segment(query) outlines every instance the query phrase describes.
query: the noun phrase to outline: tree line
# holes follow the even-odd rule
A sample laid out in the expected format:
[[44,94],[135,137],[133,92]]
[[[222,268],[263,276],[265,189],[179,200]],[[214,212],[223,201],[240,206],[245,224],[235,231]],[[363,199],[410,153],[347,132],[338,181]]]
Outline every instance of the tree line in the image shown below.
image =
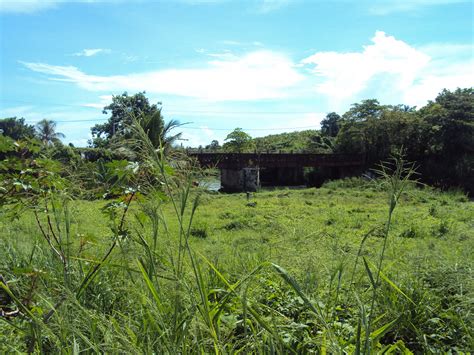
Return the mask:
[[375,99],[364,100],[351,106],[349,110],[341,115],[335,112],[330,113],[321,121],[321,130],[311,130],[278,134],[253,138],[238,128],[226,137],[225,143],[221,146],[215,141],[203,149],[210,151],[248,152],[255,151],[263,152],[268,151],[279,152],[303,151],[313,153],[340,153],[359,154],[365,157],[365,168],[369,169],[386,159],[396,150],[403,150],[408,160],[417,163],[420,180],[443,187],[459,186],[470,192],[474,192],[474,90],[470,88],[459,88],[453,91],[444,90],[431,102],[419,109],[405,105],[384,105]]
[[[284,152],[299,151],[318,153],[347,153],[364,155],[366,163],[365,169],[371,168],[387,158],[395,150],[404,149],[407,159],[416,162],[422,180],[442,187],[459,186],[472,193],[474,188],[474,88],[459,88],[453,91],[444,90],[432,101],[420,109],[404,105],[383,105],[378,100],[370,99],[353,104],[343,115],[331,111],[321,122],[321,129],[292,132],[253,138],[238,127],[226,137],[222,146],[215,139],[208,145],[200,148],[206,151],[246,152],[253,151],[280,151]],[[183,147],[178,145],[182,134],[175,131],[181,126],[177,120],[164,121],[161,111],[161,104],[151,104],[145,94],[141,92],[134,95],[122,94],[113,97],[111,103],[103,109],[103,113],[110,115],[106,123],[94,125],[91,129],[92,138],[86,150],[63,146],[60,140],[64,135],[56,131],[55,121],[44,119],[35,126],[27,124],[23,118],[7,118],[0,120],[0,133],[15,140],[37,139],[54,151],[56,158],[69,159],[80,151],[96,160],[119,156],[129,160],[137,159],[136,152],[124,149],[123,142],[131,138],[131,125],[135,122],[141,125],[155,147],[168,153]]]

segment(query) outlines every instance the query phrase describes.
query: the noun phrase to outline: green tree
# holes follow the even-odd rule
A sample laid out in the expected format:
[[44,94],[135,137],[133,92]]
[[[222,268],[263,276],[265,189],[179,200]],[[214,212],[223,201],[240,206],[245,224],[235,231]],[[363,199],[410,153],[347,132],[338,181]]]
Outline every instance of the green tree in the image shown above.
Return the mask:
[[339,131],[342,119],[337,113],[333,112],[332,112],[328,114],[327,114],[325,120],[324,118],[321,122],[321,133],[325,136],[336,137]]
[[47,119],[43,119],[37,123],[36,128],[36,137],[42,141],[44,145],[49,145],[53,144],[60,143],[60,138],[65,138],[65,134],[56,131],[56,122]]
[[386,109],[386,106],[380,105],[379,101],[375,99],[368,99],[360,102],[362,103],[356,103],[352,104],[350,110],[343,115],[343,119],[346,120],[356,122],[366,121],[367,119],[374,118],[379,118],[384,110]]
[[450,159],[455,155],[459,155],[467,153],[474,153],[474,88],[461,89],[459,88],[452,92],[445,89],[438,95],[434,102],[431,101],[419,111],[424,118],[432,126],[433,136],[431,148],[434,153],[438,154]]
[[420,110],[420,115],[425,122],[428,130],[424,133],[428,140],[427,149],[429,154],[424,158],[427,162],[425,173],[437,178],[434,180],[443,185],[460,185],[466,187],[469,191],[474,192],[474,88],[457,89],[453,91],[444,90],[438,95],[434,102],[430,102]]
[[249,134],[245,133],[241,128],[236,128],[234,131],[227,135],[225,139],[226,143],[225,142],[223,146],[224,150],[230,152],[241,153],[245,151],[250,149],[253,145],[252,138]]
[[119,143],[121,140],[131,138],[132,132],[129,127],[133,123],[133,119],[137,120],[149,137],[155,148],[162,147],[167,150],[178,140],[181,138],[182,133],[172,134],[172,130],[180,126],[179,122],[175,120],[165,121],[162,115],[160,104],[151,104],[143,91],[130,97],[126,92],[121,95],[112,96],[112,103],[104,108],[103,113],[111,115],[106,123],[98,124],[91,128],[93,138],[89,144],[98,148],[109,148],[112,142]]
[[365,120],[361,121],[350,120],[345,122],[338,134],[336,140],[336,150],[339,152],[360,154],[364,155],[368,165],[376,164],[382,160],[387,159],[393,150],[403,147],[410,152],[410,159],[415,155],[419,155],[417,148],[424,147],[421,142],[422,136],[421,131],[422,125],[415,111],[409,110],[397,109],[401,106],[390,107],[386,106],[374,116],[368,116]]
[[339,132],[336,138],[336,152],[339,153],[362,154],[365,152],[364,135],[365,137],[364,127],[363,125],[354,123],[355,122],[348,122],[350,123],[345,123]]
[[92,145],[96,147],[103,147],[109,145],[112,138],[115,137],[129,138],[130,133],[127,127],[132,123],[132,117],[149,117],[161,111],[156,104],[151,104],[145,94],[145,92],[141,92],[131,96],[126,92],[121,95],[112,96],[112,103],[102,109],[104,114],[110,114],[108,121],[102,124],[97,124],[91,128],[92,137]]
[[212,140],[210,144],[205,147],[206,150],[214,151],[218,151],[221,148],[218,141],[216,140]]
[[15,140],[19,140],[23,139],[32,138],[35,136],[35,129],[33,125],[26,124],[24,118],[19,119],[15,117],[0,119],[0,133],[11,138]]

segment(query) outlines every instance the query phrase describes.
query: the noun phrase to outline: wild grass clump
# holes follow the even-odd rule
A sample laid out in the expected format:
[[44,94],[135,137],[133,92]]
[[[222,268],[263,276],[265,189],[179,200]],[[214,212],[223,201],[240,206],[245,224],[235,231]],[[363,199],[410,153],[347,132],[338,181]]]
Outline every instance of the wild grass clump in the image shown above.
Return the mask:
[[195,222],[191,228],[190,232],[191,236],[198,238],[204,239],[208,237],[209,235],[209,228],[206,222]]
[[370,180],[360,177],[347,177],[347,178],[336,180],[331,180],[326,182],[321,186],[324,188],[335,190],[347,188],[357,188],[362,189],[366,188],[371,187]]
[[450,230],[451,229],[450,224],[448,221],[443,219],[439,222],[438,226],[434,231],[438,237],[444,237]]
[[400,238],[423,238],[424,236],[420,229],[418,228],[414,225],[410,225],[410,226],[402,231],[399,235]]
[[233,220],[224,225],[224,229],[229,231],[232,230],[238,230],[250,227],[248,221],[241,219],[237,219],[239,220]]

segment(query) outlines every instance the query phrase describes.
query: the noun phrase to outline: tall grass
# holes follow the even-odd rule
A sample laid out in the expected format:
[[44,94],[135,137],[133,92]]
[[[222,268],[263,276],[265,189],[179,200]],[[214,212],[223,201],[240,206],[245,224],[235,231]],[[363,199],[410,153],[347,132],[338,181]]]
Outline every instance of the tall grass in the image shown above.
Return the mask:
[[[395,209],[413,174],[413,168],[406,165],[401,157],[396,157],[390,169],[385,164],[380,171],[382,188],[388,193],[387,215],[382,226],[376,226],[362,236],[357,252],[346,251],[338,242],[343,237],[314,232],[334,244],[336,262],[309,270],[308,279],[299,280],[290,272],[267,257],[253,258],[248,255],[238,255],[241,271],[226,270],[227,266],[193,248],[192,233],[197,211],[202,203],[202,193],[191,184],[199,172],[184,156],[167,157],[161,147],[154,147],[135,118],[130,130],[134,137],[127,144],[141,159],[141,169],[154,181],[139,186],[134,179],[126,180],[121,198],[106,205],[103,210],[109,220],[109,234],[102,237],[107,246],[93,245],[91,250],[70,233],[75,221],[74,201],[58,191],[52,191],[41,198],[32,210],[41,239],[17,248],[10,244],[0,285],[8,301],[8,307],[18,311],[15,317],[2,317],[5,343],[0,350],[33,352],[158,353],[354,353],[410,353],[409,349],[427,351],[444,348],[426,339],[426,326],[440,312],[430,306],[430,293],[424,292],[420,282],[405,288],[393,281],[385,269]],[[461,349],[466,349],[472,338],[468,324],[464,324]],[[327,285],[313,284],[318,273],[330,276]],[[463,324],[464,318],[452,316],[453,324]],[[163,211],[171,205],[172,215]],[[343,223],[334,217],[334,223]]]

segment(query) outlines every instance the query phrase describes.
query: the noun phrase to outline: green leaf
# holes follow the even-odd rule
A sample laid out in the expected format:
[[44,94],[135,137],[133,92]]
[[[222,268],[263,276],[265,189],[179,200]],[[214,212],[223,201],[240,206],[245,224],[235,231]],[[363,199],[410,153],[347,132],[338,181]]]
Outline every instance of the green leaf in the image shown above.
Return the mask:
[[370,280],[373,288],[375,289],[376,288],[376,284],[371,271],[367,262],[366,258],[364,256],[363,259],[364,265]]
[[151,293],[155,301],[159,308],[162,308],[162,302],[160,297],[155,287],[143,265],[143,261],[137,260],[137,264],[145,282],[147,287]]
[[399,318],[397,318],[392,321],[386,324],[375,330],[371,333],[371,340],[373,345],[377,344],[383,335],[384,335],[393,328],[394,325],[398,322]]
[[[388,283],[394,290],[400,294],[410,302],[414,305],[416,306],[416,303],[405,293],[392,281],[380,270],[380,275],[381,279]],[[371,264],[375,269],[376,267],[371,262]]]

